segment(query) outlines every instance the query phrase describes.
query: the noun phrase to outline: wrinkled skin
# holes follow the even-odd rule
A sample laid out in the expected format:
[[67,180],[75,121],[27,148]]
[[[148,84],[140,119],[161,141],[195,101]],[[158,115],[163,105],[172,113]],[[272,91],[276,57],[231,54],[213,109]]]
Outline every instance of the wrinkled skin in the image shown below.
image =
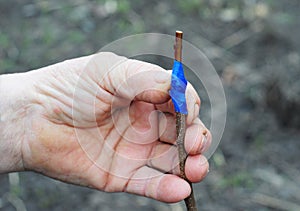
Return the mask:
[[[187,182],[177,176],[179,171],[177,154],[174,109],[168,94],[170,87],[170,71],[164,70],[158,66],[140,61],[127,59],[111,53],[101,53],[96,55],[70,60],[35,71],[26,73],[33,85],[26,114],[26,125],[24,138],[22,142],[22,154],[24,169],[36,171],[48,176],[67,182],[110,192],[122,191],[136,194],[167,202],[177,202],[188,196],[191,190]],[[189,84],[186,91],[188,108],[187,127],[185,142],[185,147],[189,155],[187,159],[185,170],[188,179],[192,182],[200,182],[208,172],[208,162],[202,154],[209,146],[211,141],[211,135],[203,136],[203,132],[207,130],[198,117],[200,105],[200,100],[194,88]]]

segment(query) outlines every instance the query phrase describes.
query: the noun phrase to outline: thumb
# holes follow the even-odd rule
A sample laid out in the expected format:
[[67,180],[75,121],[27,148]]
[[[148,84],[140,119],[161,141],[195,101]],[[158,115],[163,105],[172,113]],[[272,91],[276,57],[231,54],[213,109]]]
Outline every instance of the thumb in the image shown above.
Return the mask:
[[131,59],[127,59],[111,70],[108,75],[109,79],[110,87],[114,90],[114,94],[120,97],[124,98],[128,100],[135,100],[142,101],[150,103],[162,103],[167,102],[170,98],[169,93],[171,78],[171,74],[162,68],[157,65],[141,61]]

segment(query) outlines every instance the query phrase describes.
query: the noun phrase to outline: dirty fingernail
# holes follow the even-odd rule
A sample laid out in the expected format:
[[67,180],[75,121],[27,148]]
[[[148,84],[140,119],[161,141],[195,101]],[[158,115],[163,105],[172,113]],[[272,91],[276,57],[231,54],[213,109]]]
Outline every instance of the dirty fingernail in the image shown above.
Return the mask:
[[200,151],[201,152],[203,153],[206,149],[207,147],[208,139],[207,141],[207,137],[208,136],[204,135],[202,137],[202,145]]

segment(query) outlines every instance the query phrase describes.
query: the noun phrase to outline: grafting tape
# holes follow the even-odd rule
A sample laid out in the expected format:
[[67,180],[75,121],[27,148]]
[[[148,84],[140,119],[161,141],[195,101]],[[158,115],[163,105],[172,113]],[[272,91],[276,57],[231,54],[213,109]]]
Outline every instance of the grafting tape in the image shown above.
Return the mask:
[[187,114],[187,108],[185,94],[187,84],[187,80],[185,79],[183,67],[182,63],[175,60],[174,59],[174,63],[172,71],[171,84],[171,88],[169,93],[172,99],[175,109],[175,111],[180,113]]

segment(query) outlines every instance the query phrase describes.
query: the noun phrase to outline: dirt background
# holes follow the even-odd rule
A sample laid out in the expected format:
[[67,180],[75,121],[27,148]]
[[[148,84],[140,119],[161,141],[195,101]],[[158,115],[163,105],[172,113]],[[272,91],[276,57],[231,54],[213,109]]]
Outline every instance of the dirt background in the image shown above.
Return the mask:
[[[300,67],[300,11],[300,2],[296,0],[283,1],[279,0],[233,0],[229,1],[221,0],[150,1],[128,0],[119,1],[113,0],[100,0],[96,1],[72,0],[58,1],[0,0],[0,73],[24,72],[67,59],[97,52],[104,45],[119,38],[137,33],[152,32],[164,33],[173,35],[176,29],[183,29],[187,40],[205,52],[217,71],[223,83],[228,106],[226,128],[220,145],[215,153],[210,159],[210,173],[203,182],[194,186],[199,210],[258,210],[262,211],[275,210],[300,210]],[[109,194],[59,182],[31,172],[0,175],[0,210],[10,211],[61,210],[167,210],[185,210],[184,203],[167,204],[140,197],[122,193]],[[205,122],[209,124],[209,101],[200,84],[194,84],[202,98],[203,106],[201,113]],[[166,67],[168,62],[164,63],[164,59],[144,57],[146,59]],[[187,73],[188,79],[192,77]]]

